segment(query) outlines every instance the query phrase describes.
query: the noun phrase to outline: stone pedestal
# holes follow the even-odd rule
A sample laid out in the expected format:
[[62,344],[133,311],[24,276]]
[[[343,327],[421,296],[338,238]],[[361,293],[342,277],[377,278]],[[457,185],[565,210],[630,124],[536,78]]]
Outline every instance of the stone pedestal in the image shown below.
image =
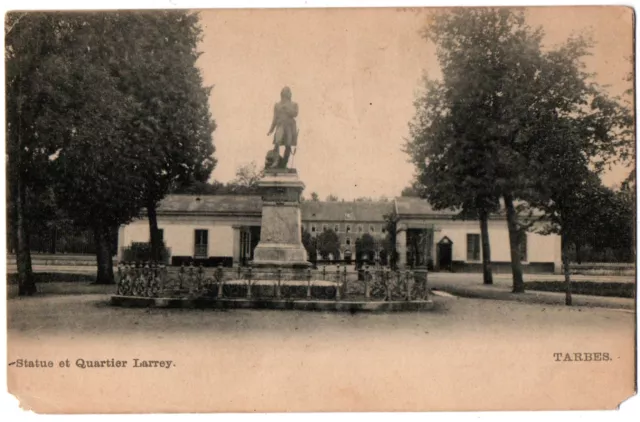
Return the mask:
[[260,241],[254,251],[254,259],[251,265],[258,267],[306,268],[311,265],[307,260],[307,253],[302,243],[301,234],[301,223],[300,196],[305,184],[298,179],[297,171],[290,169],[283,169],[275,170],[267,169],[264,176],[258,183],[263,202]]

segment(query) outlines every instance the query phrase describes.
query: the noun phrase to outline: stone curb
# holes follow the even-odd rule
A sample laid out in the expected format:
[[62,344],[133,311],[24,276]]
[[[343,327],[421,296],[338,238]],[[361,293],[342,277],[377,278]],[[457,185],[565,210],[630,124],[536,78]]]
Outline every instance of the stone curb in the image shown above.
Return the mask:
[[286,310],[319,311],[354,312],[398,312],[431,310],[433,306],[433,300],[417,301],[395,301],[391,302],[377,301],[342,301],[320,300],[313,301],[301,300],[240,299],[197,299],[175,298],[152,298],[128,296],[111,295],[111,305],[125,307],[150,308],[191,308],[200,309],[204,308],[217,309],[263,309]]

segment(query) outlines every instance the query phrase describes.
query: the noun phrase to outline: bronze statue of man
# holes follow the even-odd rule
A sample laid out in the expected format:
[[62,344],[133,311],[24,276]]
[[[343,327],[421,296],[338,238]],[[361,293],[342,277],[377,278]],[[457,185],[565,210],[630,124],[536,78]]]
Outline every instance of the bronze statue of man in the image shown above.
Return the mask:
[[[284,87],[281,92],[281,101],[275,104],[274,109],[273,120],[267,136],[269,136],[275,131],[273,143],[275,148],[267,154],[267,162],[272,161],[267,167],[278,168],[286,168],[292,151],[292,147],[297,147],[298,132],[295,118],[298,116],[298,105],[291,100],[292,96],[290,87]],[[282,145],[284,148],[284,156],[280,156],[279,149]]]

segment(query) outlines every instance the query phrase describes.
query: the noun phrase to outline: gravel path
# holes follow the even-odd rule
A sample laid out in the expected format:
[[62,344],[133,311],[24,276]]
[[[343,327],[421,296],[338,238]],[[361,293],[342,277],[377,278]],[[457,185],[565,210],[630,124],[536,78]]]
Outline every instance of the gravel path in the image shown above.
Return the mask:
[[[20,359],[70,360],[72,368],[39,370],[9,367],[9,390],[19,396],[26,408],[34,407],[41,412],[101,412],[190,411],[328,411],[582,409],[613,408],[633,392],[635,314],[606,309],[571,308],[500,301],[437,297],[435,310],[421,313],[355,314],[285,311],[235,310],[124,309],[107,306],[107,295],[65,295],[8,300],[8,362]],[[131,362],[126,369],[81,369],[75,366],[76,359],[119,359]],[[606,362],[555,362],[554,353],[578,353],[609,353],[613,360]],[[172,360],[170,369],[132,369],[133,359]]]

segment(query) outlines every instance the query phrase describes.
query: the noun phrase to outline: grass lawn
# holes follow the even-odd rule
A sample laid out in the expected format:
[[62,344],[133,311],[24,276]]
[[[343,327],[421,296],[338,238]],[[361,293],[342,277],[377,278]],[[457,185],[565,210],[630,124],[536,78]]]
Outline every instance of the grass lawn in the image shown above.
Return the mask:
[[[66,273],[62,272],[34,272],[33,274],[36,284],[40,284],[56,282],[80,282],[87,283],[95,281],[96,276],[93,274]],[[12,285],[17,284],[17,273],[11,273],[7,275],[7,284]]]
[[[572,281],[571,286],[572,293],[585,295],[596,296],[631,298],[635,298],[635,283],[605,282],[583,281]],[[565,292],[566,289],[563,281],[533,281],[529,282],[525,282],[525,290],[553,292]]]

